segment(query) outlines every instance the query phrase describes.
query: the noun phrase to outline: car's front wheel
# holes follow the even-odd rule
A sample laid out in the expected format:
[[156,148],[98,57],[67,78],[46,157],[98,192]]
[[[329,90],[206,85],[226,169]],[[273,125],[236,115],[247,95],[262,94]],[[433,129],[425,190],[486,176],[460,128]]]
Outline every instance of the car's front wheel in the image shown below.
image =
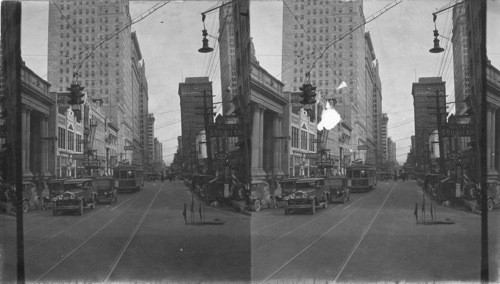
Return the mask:
[[487,201],[487,209],[488,211],[492,211],[494,206],[493,201],[490,197]]
[[27,213],[29,209],[29,205],[28,201],[24,200],[22,205],[22,209],[24,213]]
[[53,209],[53,214],[55,217],[58,213],[57,209]]
[[260,200],[255,200],[254,203],[254,210],[255,212],[259,212],[261,208],[261,204]]

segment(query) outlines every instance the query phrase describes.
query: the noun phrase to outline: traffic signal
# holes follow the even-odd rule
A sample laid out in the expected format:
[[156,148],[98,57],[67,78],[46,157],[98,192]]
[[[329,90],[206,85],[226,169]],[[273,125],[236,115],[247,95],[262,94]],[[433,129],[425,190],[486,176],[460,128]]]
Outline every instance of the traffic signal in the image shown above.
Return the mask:
[[300,97],[302,97],[302,101],[299,102],[302,104],[309,104],[310,89],[312,86],[312,85],[308,83],[304,83],[302,87],[299,87],[299,90],[302,91],[302,94],[300,94]]
[[75,105],[82,104],[84,103],[83,96],[84,98],[84,94],[82,92],[84,89],[85,88],[80,86],[76,83],[74,83],[70,85],[70,87],[66,89],[71,92],[68,94],[69,100],[66,102],[70,105]]
[[302,97],[302,101],[299,102],[302,104],[315,104],[316,102],[316,98],[315,100],[316,94],[316,87],[313,86],[309,83],[304,83],[302,87],[299,87],[299,90],[303,92],[302,93],[300,96]]
[[310,104],[314,104],[316,103],[316,99],[315,99],[317,94],[316,93],[316,87],[311,85],[309,92],[308,103]]

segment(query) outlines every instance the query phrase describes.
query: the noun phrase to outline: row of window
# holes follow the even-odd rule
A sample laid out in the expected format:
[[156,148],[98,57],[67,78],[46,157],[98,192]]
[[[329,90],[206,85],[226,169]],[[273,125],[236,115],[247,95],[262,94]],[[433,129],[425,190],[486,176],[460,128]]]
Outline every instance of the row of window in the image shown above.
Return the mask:
[[[318,9],[314,8],[311,10],[312,9],[307,9],[307,15],[315,15],[320,14],[318,15],[329,14],[329,9],[327,8],[323,10],[324,9]],[[336,6],[333,7],[333,12],[336,13],[342,14],[343,13],[343,9],[339,7],[338,11]],[[296,4],[295,5],[294,7],[296,11],[300,10],[304,10],[304,5],[300,5]],[[353,7],[349,7],[349,13],[353,13]],[[310,5],[309,2],[308,5]],[[322,3],[319,4],[322,5]]]
[[295,127],[292,126],[291,147],[295,148],[299,148],[299,141],[300,143],[300,149],[312,151],[315,151],[315,138],[314,134],[308,133],[308,132],[304,130],[300,130],[300,141],[299,138],[299,129]]
[[[82,138],[80,134],[75,134],[75,133],[71,131],[67,131],[63,128],[59,127],[58,130],[58,148],[72,150],[70,151],[82,152]],[[66,139],[67,136],[67,141]]]

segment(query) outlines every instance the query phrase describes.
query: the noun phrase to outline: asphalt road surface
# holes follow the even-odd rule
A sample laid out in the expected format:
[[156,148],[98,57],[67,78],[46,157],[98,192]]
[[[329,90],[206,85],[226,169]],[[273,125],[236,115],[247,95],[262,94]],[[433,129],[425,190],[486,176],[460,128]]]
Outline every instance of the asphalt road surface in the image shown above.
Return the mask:
[[[463,210],[452,209],[434,204],[438,221],[448,218],[456,222],[452,225],[417,225],[414,214],[415,202],[422,203],[422,193],[415,181],[399,181],[395,182],[380,182],[375,190],[364,193],[353,193],[349,202],[344,204],[329,204],[328,208],[316,210],[316,214],[304,213],[285,215],[283,209],[262,211],[252,215],[252,280],[256,282],[311,282],[315,281],[328,282],[433,281],[479,281],[480,273],[480,216]],[[494,211],[490,221],[498,220],[498,211]],[[489,251],[498,252],[498,248],[492,246]],[[430,220],[430,214],[428,210],[426,219]],[[496,264],[492,264],[492,270],[496,270]],[[427,211],[430,204],[427,200]],[[496,273],[491,274],[497,279]]]
[[[222,225],[200,225],[199,202],[195,201],[193,218],[196,225],[190,224],[186,225],[183,216],[184,203],[191,202],[191,195],[181,180],[176,182],[147,183],[144,189],[138,192],[118,195],[118,203],[110,205],[99,205],[93,210],[89,210],[82,216],[75,214],[52,216],[52,210],[28,212],[25,216],[25,273],[27,282],[65,282],[73,280],[91,282],[165,281],[170,282],[187,281],[191,282],[208,281],[250,281],[250,217],[227,209],[216,209],[209,206],[202,208],[204,219],[208,223],[216,219],[226,222]],[[15,279],[15,261],[11,253],[6,265],[4,280]],[[191,221],[190,205],[187,209],[187,220]]]

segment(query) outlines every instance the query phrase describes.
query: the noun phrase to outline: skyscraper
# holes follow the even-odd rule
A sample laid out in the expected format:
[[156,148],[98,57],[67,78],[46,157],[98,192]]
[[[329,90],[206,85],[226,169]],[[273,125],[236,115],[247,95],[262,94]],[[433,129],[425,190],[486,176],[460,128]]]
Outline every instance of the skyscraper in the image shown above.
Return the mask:
[[[425,77],[419,79],[417,83],[413,83],[412,88],[412,93],[414,101],[415,133],[415,152],[416,161],[421,168],[428,163],[429,155],[428,150],[429,148],[427,144],[429,140],[429,137],[434,130],[438,129],[438,117],[437,113],[441,112],[442,114],[440,123],[446,123],[446,108],[445,83],[441,77]],[[436,98],[438,96],[438,101]]]
[[204,99],[206,99],[207,107],[209,108],[213,106],[212,87],[212,83],[208,77],[187,77],[184,82],[179,83],[178,94],[180,98],[181,116],[182,140],[182,153],[185,166],[190,165],[189,170],[194,171],[194,167],[198,162],[196,158],[196,137],[200,131],[205,129],[204,124],[203,108],[204,106]]
[[[306,81],[306,72],[310,72],[310,83],[317,87],[317,91],[329,99],[335,98],[337,102],[336,108],[347,125],[353,128],[351,142],[354,146],[356,158],[366,160],[365,155],[366,151],[358,151],[356,146],[367,144],[368,123],[372,124],[372,118],[367,112],[367,104],[372,104],[372,97],[367,98],[365,86],[365,37],[364,26],[354,31],[354,28],[364,21],[363,4],[361,0],[351,1],[340,1],[310,0],[306,2],[284,2],[283,14],[282,81],[285,85],[285,91],[299,91],[299,87]],[[348,87],[338,88],[342,81],[346,83]],[[333,44],[342,37],[345,38]]]
[[234,108],[232,102],[237,85],[236,82],[235,51],[234,42],[234,32],[233,9],[233,5],[227,5],[219,8],[219,37],[220,65],[222,104],[223,115],[229,114]]
[[132,91],[132,45],[131,28],[127,27],[131,22],[129,7],[129,1],[108,0],[92,1],[70,1],[64,0],[49,3],[48,55],[48,80],[51,85],[51,91],[64,92],[76,78],[80,85],[84,87],[89,97],[93,99],[102,99],[107,121],[119,126],[118,143],[119,158],[124,156],[124,146],[134,146],[134,138],[138,138],[136,132],[139,119],[132,108],[137,107],[135,96],[139,94]]
[[453,33],[452,37],[453,51],[454,84],[455,102],[455,109],[456,114],[461,115],[466,111],[464,100],[466,98],[470,95],[470,77],[468,63],[468,47],[467,45],[468,37],[467,33],[466,8],[465,4],[461,4],[453,7]]
[[389,119],[386,113],[382,113],[381,122],[381,129],[382,157],[382,163],[387,163],[388,145],[387,146],[388,130],[388,121]]

